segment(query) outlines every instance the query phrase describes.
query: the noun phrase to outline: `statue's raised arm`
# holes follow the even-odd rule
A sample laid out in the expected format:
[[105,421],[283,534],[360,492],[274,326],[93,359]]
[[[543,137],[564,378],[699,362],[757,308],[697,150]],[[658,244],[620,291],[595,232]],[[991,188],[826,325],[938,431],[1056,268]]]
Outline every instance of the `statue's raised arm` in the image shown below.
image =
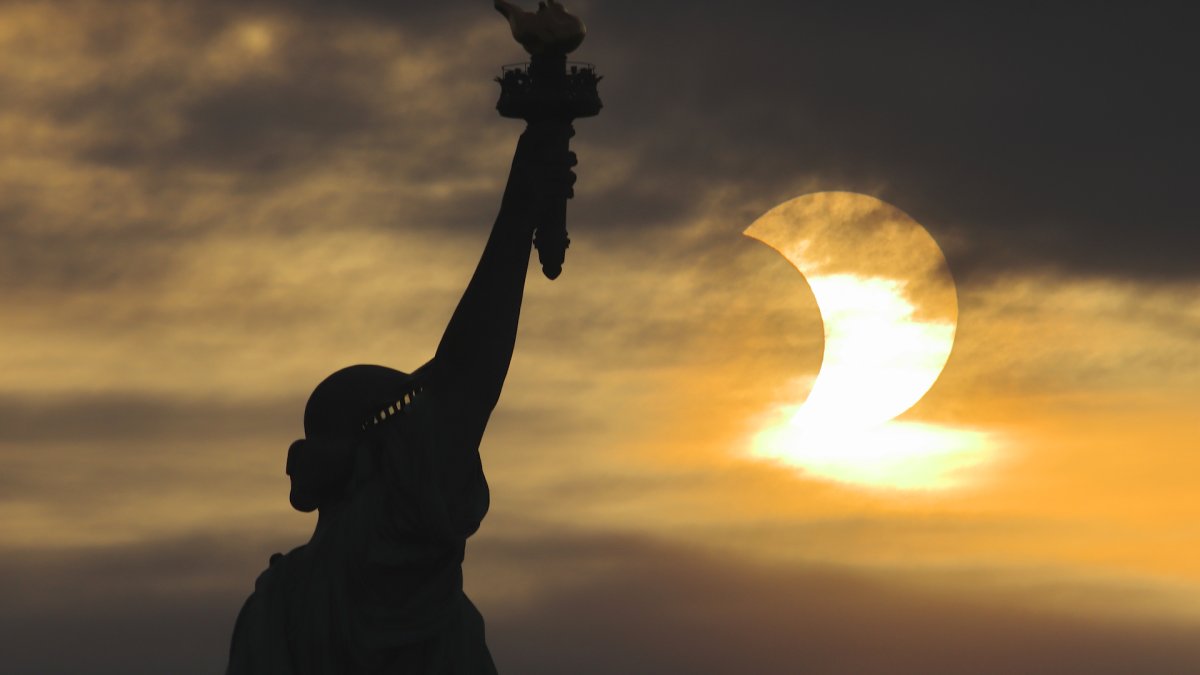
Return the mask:
[[519,140],[499,214],[478,265],[444,333],[434,358],[430,380],[439,395],[445,399],[460,425],[473,428],[482,425],[499,398],[513,352],[533,234],[539,208],[550,191],[568,192],[573,175],[569,167],[575,162],[572,153],[557,155],[555,129],[531,125]]
[[[533,56],[534,67],[553,56],[552,68],[532,67],[524,81],[503,83],[501,115],[526,119],[527,127],[519,139],[501,204],[480,259],[430,361],[409,374],[381,365],[353,365],[329,375],[312,392],[304,410],[304,437],[289,447],[285,473],[291,478],[291,505],[301,512],[319,511],[311,540],[285,554],[273,554],[236,620],[227,674],[279,674],[384,672],[496,674],[484,637],[482,617],[463,592],[462,567],[466,544],[488,511],[490,497],[479,451],[484,430],[498,401],[512,360],[532,245],[537,244],[546,276],[557,277],[566,245],[566,201],[573,193],[575,155],[569,151],[572,118],[599,111],[593,78],[569,78],[562,62],[564,46],[576,47],[583,33],[546,31],[512,13],[514,33],[530,37],[527,44],[559,51]],[[558,21],[561,7],[552,1],[537,12]],[[592,100],[576,96],[580,82],[592,88]]]

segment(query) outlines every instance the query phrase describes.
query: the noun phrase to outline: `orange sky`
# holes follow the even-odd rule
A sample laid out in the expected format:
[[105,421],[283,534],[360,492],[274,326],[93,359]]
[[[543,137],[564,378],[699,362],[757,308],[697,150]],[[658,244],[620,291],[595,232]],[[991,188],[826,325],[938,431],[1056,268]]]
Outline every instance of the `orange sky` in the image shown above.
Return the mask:
[[[783,620],[814,655],[857,634],[884,655],[909,653],[882,635],[911,629],[912,653],[899,661],[811,661],[814,672],[966,671],[935,635],[956,632],[998,671],[1046,625],[1050,638],[1031,647],[1032,670],[1098,672],[1093,657],[1143,673],[1200,662],[1188,636],[1200,618],[1200,303],[1197,280],[1043,265],[960,275],[958,335],[947,367],[928,395],[902,418],[980,430],[995,441],[994,460],[972,469],[970,486],[951,491],[884,491],[841,485],[748,457],[751,440],[778,407],[801,403],[821,363],[822,323],[807,283],[778,253],[740,234],[755,217],[790,197],[833,187],[877,195],[917,216],[943,244],[952,272],[970,267],[972,223],[934,217],[886,176],[849,180],[811,164],[759,184],[697,168],[681,202],[654,200],[681,178],[645,178],[664,159],[617,76],[634,77],[637,47],[601,46],[614,21],[594,3],[579,3],[601,15],[579,56],[611,65],[604,115],[577,124],[578,196],[571,204],[572,245],[560,280],[531,275],[513,372],[482,448],[494,507],[468,551],[467,589],[482,609],[502,672],[551,672],[608,640],[602,664],[622,669],[621,653],[650,672],[730,672],[743,650],[767,671],[793,661]],[[303,12],[289,6],[140,2],[0,3],[0,148],[0,262],[0,549],[15,602],[0,626],[23,624],[10,645],[18,673],[70,670],[72,662],[28,646],[73,625],[97,626],[120,596],[146,611],[115,611],[112,625],[155,636],[153,625],[184,627],[149,652],[120,643],[100,665],[117,673],[130,663],[219,668],[236,609],[271,552],[304,543],[314,519],[288,508],[283,462],[310,389],[330,371],[360,361],[410,369],[429,359],[484,242],[519,127],[494,115],[493,66],[521,58],[498,17],[467,9]],[[530,638],[558,624],[556,598],[594,604],[594,623],[563,634],[564,654],[540,653]],[[729,639],[698,665],[666,657],[676,634]],[[640,614],[663,632],[657,648],[621,626]],[[651,587],[691,613],[638,604]],[[929,607],[927,627],[908,625],[916,607]],[[99,628],[77,644],[112,638]]]

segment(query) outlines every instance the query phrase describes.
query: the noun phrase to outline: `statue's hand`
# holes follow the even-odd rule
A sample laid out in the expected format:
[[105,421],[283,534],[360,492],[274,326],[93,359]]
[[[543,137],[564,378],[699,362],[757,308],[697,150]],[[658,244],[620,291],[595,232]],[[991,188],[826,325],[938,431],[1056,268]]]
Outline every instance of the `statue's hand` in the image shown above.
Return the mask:
[[512,215],[528,219],[537,219],[558,204],[573,196],[576,176],[572,168],[578,164],[576,154],[567,149],[569,138],[575,133],[569,124],[530,124],[519,140],[503,202],[503,209]]

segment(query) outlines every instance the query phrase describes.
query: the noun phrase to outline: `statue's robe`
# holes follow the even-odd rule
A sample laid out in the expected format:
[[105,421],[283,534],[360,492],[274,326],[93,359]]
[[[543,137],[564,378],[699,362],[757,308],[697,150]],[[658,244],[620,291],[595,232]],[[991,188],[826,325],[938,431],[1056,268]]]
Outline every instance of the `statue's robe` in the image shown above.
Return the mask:
[[467,538],[475,532],[488,509],[489,495],[477,448],[454,448],[438,441],[456,434],[442,433],[435,385],[403,413],[370,431],[380,440],[369,470],[328,524],[322,524],[312,541],[284,555],[275,554],[237,618],[231,649],[228,675],[280,675],[378,673],[481,675],[496,672],[485,642],[483,618],[463,592],[461,567]]

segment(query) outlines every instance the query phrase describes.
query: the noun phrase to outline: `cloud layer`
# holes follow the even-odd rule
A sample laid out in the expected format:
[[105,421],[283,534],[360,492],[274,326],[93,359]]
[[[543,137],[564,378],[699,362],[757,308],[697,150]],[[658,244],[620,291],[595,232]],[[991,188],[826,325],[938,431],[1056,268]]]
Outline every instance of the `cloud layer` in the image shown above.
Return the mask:
[[[599,63],[604,114],[577,124],[578,196],[569,207],[573,246],[559,281],[531,277],[513,372],[483,448],[496,503],[468,558],[468,581],[486,616],[496,659],[511,672],[1178,672],[1200,665],[1180,617],[1194,618],[1200,580],[1195,536],[1200,314],[1192,200],[1197,111],[1188,97],[1191,9],[1100,7],[1081,13],[1001,7],[765,2],[733,11],[665,1],[578,3],[591,33],[577,57]],[[221,668],[233,615],[269,553],[302,543],[312,522],[288,510],[282,461],[309,390],[329,372],[356,361],[412,368],[429,357],[484,243],[519,126],[494,114],[496,67],[523,56],[486,2],[8,2],[0,2],[0,325],[0,648],[7,672],[211,672]],[[802,401],[822,360],[822,322],[806,282],[776,253],[740,232],[775,204],[817,189],[872,193],[912,215],[940,241],[959,286],[960,333],[944,375],[909,418],[984,430],[1005,443],[975,490],[949,494],[867,493],[745,458],[748,439],[781,407]]]
[[[827,566],[778,567],[746,562],[691,548],[614,535],[546,532],[511,534],[471,546],[469,577],[481,593],[473,592],[487,620],[489,643],[501,671],[535,675],[568,672],[583,674],[688,672],[703,675],[743,672],[782,673],[1065,673],[1188,672],[1200,664],[1193,626],[1102,615],[1088,617],[1035,611],[1001,598],[970,599],[908,583],[899,577]],[[5,605],[0,611],[7,673],[207,673],[221,669],[233,617],[266,555],[247,556],[249,538],[167,538],[154,544],[56,555],[3,556]],[[260,534],[253,538],[255,550],[287,543]],[[226,582],[231,576],[246,579],[234,589]]]

